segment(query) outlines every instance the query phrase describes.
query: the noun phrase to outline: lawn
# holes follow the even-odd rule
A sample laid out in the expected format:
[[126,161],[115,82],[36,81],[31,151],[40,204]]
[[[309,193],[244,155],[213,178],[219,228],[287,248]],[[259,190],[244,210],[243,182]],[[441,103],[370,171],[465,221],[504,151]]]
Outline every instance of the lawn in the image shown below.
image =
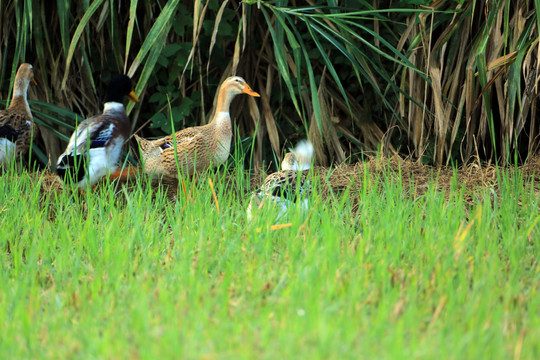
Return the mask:
[[184,184],[173,199],[143,176],[131,184],[102,183],[95,192],[80,196],[68,190],[44,190],[47,179],[40,173],[7,171],[0,179],[0,359],[48,358],[53,359],[144,359],[157,358],[216,359],[540,359],[540,253],[539,181],[518,171],[496,170],[495,183],[469,189],[455,173],[443,189],[436,171],[420,185],[415,174],[388,166],[376,171],[364,170],[357,185],[333,196],[314,189],[309,212],[294,207],[287,216],[276,221],[276,210],[267,206],[251,223],[245,219],[250,185],[242,171],[217,169]]

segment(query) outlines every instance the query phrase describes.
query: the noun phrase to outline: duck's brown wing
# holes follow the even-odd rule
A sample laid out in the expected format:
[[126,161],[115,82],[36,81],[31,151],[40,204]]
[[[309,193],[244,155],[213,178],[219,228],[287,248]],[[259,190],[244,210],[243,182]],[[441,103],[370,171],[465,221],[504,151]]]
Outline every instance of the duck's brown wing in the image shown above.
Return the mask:
[[153,143],[156,147],[157,146],[164,148],[173,147],[173,142],[176,140],[177,145],[192,141],[194,139],[202,134],[200,127],[190,127],[192,128],[187,128],[179,131],[174,134],[169,135],[160,139],[154,140]]
[[[178,162],[183,171],[189,174],[193,174],[194,171],[209,166],[210,161],[208,145],[206,137],[201,132],[185,132],[181,138],[177,138],[176,146]],[[162,148],[161,159],[164,166],[169,173],[176,173],[176,161],[173,142],[171,140],[170,142],[162,143],[161,148]]]
[[2,133],[9,134],[15,140],[17,157],[18,156],[27,152],[33,139],[37,136],[38,132],[32,118],[23,112],[12,110],[14,109],[8,109],[0,112],[0,127],[7,131],[2,131]]

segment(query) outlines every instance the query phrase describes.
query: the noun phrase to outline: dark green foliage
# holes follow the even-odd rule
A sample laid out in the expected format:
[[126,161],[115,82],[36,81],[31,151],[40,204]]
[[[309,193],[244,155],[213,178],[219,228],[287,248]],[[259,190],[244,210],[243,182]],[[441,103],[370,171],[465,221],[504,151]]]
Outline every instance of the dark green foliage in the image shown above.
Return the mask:
[[144,136],[162,136],[172,130],[207,123],[212,115],[214,97],[221,81],[233,73],[244,77],[254,89],[267,95],[255,104],[241,97],[233,104],[232,113],[240,139],[255,139],[252,160],[255,165],[280,159],[283,150],[306,136],[314,143],[320,165],[359,159],[362,153],[378,151],[403,153],[428,162],[466,161],[472,156],[509,161],[518,150],[522,158],[537,149],[539,125],[536,120],[536,88],[532,86],[537,62],[536,55],[538,10],[533,2],[491,1],[487,3],[464,1],[393,1],[391,10],[385,1],[316,1],[307,3],[294,1],[116,1],[72,2],[59,0],[53,3],[3,1],[2,5],[4,25],[0,53],[0,97],[8,100],[15,71],[22,61],[32,62],[36,69],[37,89],[31,90],[29,98],[54,105],[48,107],[49,117],[37,117],[38,124],[46,130],[37,145],[48,158],[55,159],[74,124],[75,113],[86,116],[100,112],[104,85],[115,73],[124,72],[133,77],[141,103],[127,105],[135,131]]

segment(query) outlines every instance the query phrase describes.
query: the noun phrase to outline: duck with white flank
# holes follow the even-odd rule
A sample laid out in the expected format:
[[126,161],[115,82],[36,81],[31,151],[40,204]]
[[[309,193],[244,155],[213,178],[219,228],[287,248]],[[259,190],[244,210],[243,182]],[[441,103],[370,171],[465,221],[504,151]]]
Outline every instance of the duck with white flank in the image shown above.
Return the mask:
[[57,164],[57,174],[64,180],[71,178],[76,182],[79,189],[84,189],[87,185],[92,186],[102,177],[116,171],[121,152],[121,148],[130,134],[131,125],[122,102],[125,95],[130,100],[135,102],[139,101],[133,90],[132,81],[128,76],[119,75],[110,80],[104,101],[104,109],[102,114],[87,119],[80,123],[72,135],[65,151],[59,158]]
[[163,175],[174,178],[178,178],[178,173],[174,150],[176,150],[179,165],[181,170],[187,175],[224,163],[229,156],[232,137],[232,128],[229,110],[232,101],[236,95],[244,93],[254,97],[261,96],[250,88],[244,79],[237,76],[233,76],[226,79],[222,84],[218,93],[217,106],[212,121],[206,125],[187,128],[160,139],[151,141],[135,136],[139,144],[144,162],[145,172],[149,174]]
[[0,111],[0,165],[27,152],[33,139],[37,134],[37,128],[34,123],[32,114],[27,99],[27,90],[30,82],[35,82],[32,64],[23,63],[19,68],[16,75],[13,88],[13,95],[10,105],[7,110]]
[[297,146],[285,155],[281,167],[282,170],[271,174],[267,176],[262,187],[253,194],[250,200],[247,210],[247,216],[250,221],[254,216],[255,212],[261,209],[266,201],[279,207],[279,211],[277,219],[281,218],[291,206],[300,201],[302,209],[307,209],[309,205],[309,201],[310,183],[308,179],[308,171],[311,167],[314,154],[314,149],[312,144],[308,141],[303,140]]

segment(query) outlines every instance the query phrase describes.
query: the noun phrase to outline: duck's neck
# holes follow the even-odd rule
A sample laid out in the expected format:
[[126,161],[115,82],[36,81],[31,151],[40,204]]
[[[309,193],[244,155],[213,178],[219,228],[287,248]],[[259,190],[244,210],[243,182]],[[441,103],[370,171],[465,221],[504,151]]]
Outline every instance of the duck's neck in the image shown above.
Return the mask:
[[121,112],[125,113],[125,108],[123,104],[122,103],[114,102],[107,102],[104,104],[104,108],[103,112],[106,113],[117,112],[115,113]]
[[214,117],[211,122],[211,124],[218,128],[225,127],[231,127],[230,120],[230,105],[236,94],[229,91],[225,88],[221,88],[219,93],[217,102],[216,111]]
[[31,117],[31,111],[27,100],[27,96],[26,91],[21,92],[19,88],[15,88],[12,99],[10,104],[10,108],[17,108],[19,109],[24,108],[29,116]]
[[27,97],[27,93],[29,82],[20,79],[15,81],[13,92],[13,98],[18,97],[23,97],[26,102]]
[[212,126],[215,132],[223,133],[223,132],[227,133],[231,131],[232,131],[232,127],[231,120],[229,112],[217,112],[209,125]]

